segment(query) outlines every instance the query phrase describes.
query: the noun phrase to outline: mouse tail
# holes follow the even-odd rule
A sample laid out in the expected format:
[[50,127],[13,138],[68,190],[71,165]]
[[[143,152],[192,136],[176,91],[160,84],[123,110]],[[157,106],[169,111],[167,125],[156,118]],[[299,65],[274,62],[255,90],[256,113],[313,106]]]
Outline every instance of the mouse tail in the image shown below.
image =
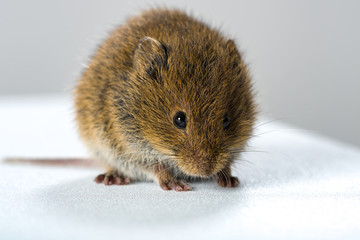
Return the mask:
[[96,162],[89,158],[27,158],[15,157],[11,157],[9,158],[4,158],[2,162],[6,164],[34,165],[45,166],[61,166],[80,167],[89,167],[94,168],[99,166]]

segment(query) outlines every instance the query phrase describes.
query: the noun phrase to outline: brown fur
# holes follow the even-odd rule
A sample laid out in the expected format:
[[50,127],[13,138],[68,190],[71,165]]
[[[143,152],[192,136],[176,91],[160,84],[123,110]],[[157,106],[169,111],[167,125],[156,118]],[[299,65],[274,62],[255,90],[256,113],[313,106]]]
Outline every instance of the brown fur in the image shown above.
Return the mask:
[[[155,179],[162,185],[163,176],[172,183],[179,177],[189,176],[202,177],[215,176],[220,185],[229,186],[223,182],[231,180],[230,166],[243,150],[251,135],[255,118],[255,108],[248,70],[232,40],[227,40],[217,31],[178,10],[149,10],[138,17],[132,18],[125,24],[117,28],[98,49],[79,81],[75,93],[76,118],[81,136],[95,156],[109,167],[112,173],[116,170],[118,176],[135,180]],[[188,120],[186,129],[177,129],[173,123],[173,117],[177,111],[185,112]],[[223,130],[223,120],[226,113],[230,119],[229,129]],[[175,184],[175,187],[168,186],[163,188],[175,189],[182,184]],[[183,185],[182,190],[188,190]]]

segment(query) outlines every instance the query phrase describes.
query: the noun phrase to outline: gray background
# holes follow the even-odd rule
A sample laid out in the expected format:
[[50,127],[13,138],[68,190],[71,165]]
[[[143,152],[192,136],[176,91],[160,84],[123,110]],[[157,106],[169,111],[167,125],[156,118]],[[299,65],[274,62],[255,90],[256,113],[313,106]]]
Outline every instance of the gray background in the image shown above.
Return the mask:
[[52,1],[0,1],[0,95],[43,94],[70,92],[88,56],[92,54],[99,43],[114,26],[121,23],[129,16],[136,14],[150,6],[176,6],[188,11],[214,26],[221,27],[222,31],[235,39],[251,68],[258,100],[263,113],[275,119],[283,120],[314,131],[360,146],[360,112],[359,108],[360,98],[360,23],[360,1],[198,1],[160,1],[83,1]]

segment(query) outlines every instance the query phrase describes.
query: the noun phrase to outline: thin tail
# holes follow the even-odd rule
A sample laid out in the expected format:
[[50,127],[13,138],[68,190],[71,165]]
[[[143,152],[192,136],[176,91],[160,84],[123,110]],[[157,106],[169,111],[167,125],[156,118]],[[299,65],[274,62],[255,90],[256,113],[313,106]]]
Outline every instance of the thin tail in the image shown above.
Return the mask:
[[96,163],[96,162],[89,158],[21,158],[16,157],[12,158],[5,158],[2,163],[9,164],[22,164],[29,165],[48,166],[63,166],[78,167],[95,168],[100,166]]

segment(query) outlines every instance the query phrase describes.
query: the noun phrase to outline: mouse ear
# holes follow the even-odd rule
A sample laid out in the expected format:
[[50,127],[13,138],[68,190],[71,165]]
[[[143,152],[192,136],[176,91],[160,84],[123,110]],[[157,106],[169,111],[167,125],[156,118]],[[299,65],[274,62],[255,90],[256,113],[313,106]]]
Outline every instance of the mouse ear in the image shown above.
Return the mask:
[[137,71],[144,72],[148,74],[149,76],[154,77],[159,68],[166,65],[167,61],[167,50],[165,46],[155,39],[150,37],[143,37],[139,42],[135,50],[134,57],[134,65]]
[[240,53],[237,48],[236,45],[233,40],[232,41],[231,39],[226,42],[226,49],[229,53],[232,60],[231,59],[232,65],[232,67],[235,72],[240,73],[241,71],[241,57]]
[[234,41],[230,39],[226,43],[226,48],[228,52],[229,52],[232,57],[235,57],[240,59],[240,54],[238,50]]

